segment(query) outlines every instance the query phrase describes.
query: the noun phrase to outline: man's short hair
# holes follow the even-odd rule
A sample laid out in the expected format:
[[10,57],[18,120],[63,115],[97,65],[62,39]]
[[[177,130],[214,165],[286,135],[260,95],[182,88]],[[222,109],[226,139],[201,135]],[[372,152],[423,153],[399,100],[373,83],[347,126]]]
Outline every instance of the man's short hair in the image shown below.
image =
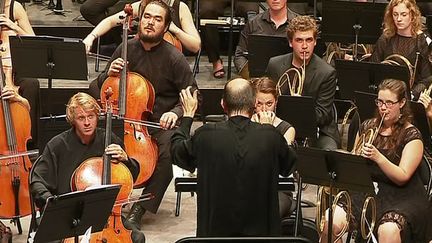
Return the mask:
[[69,101],[67,105],[66,112],[66,118],[68,122],[72,125],[73,125],[73,121],[75,118],[75,108],[81,107],[83,110],[88,111],[92,111],[97,115],[98,115],[101,109],[97,102],[93,97],[86,93],[80,92],[78,92],[78,93],[72,96]]
[[318,28],[316,22],[314,18],[309,16],[298,16],[290,20],[289,24],[287,28],[287,36],[290,41],[294,40],[293,39],[294,33],[297,31],[302,31],[300,32],[306,31],[313,30],[313,35],[316,40],[318,33]]
[[225,84],[223,96],[224,103],[226,107],[228,114],[239,112],[246,112],[252,115],[254,111],[256,99],[256,96],[254,88],[250,82],[246,80],[245,81],[244,85],[233,87],[231,87],[232,82],[237,79],[234,79]]

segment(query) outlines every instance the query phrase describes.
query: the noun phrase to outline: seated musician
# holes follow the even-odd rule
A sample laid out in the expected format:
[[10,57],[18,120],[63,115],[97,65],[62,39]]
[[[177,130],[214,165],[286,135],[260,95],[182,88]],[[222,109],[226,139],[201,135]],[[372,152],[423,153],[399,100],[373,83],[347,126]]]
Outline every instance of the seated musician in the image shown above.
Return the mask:
[[[105,138],[105,129],[97,128],[98,118],[100,108],[95,99],[86,93],[76,93],[69,101],[66,110],[66,116],[68,121],[71,125],[70,129],[52,138],[47,144],[41,156],[40,160],[36,165],[32,179],[30,183],[30,188],[35,204],[42,209],[46,202],[48,197],[67,193],[71,191],[71,182],[73,173],[78,166],[88,158],[102,156],[104,152],[109,155],[114,159],[126,165],[135,179],[139,173],[139,169],[137,161],[127,155],[123,148],[123,143],[114,133],[112,136],[113,143],[105,148],[104,140]],[[144,234],[138,231],[132,231],[132,239],[134,243],[140,243],[145,241]]]
[[[378,128],[376,139],[371,144],[366,142],[362,145],[358,134],[356,141],[356,144],[360,142],[359,151],[360,155],[372,161],[371,172],[372,180],[376,183],[374,196],[377,203],[377,214],[375,232],[377,242],[426,242],[426,234],[432,232],[432,225],[428,225],[431,213],[425,191],[418,169],[422,159],[423,145],[420,132],[411,122],[412,115],[409,106],[405,83],[399,80],[387,79],[378,86],[378,97],[375,101],[377,108],[376,116],[362,123],[359,134],[363,134],[370,128]],[[346,220],[347,208],[337,206],[334,214],[333,237],[348,223]],[[363,193],[352,192],[353,206],[352,214],[354,218],[353,222],[359,227],[360,221],[361,209],[365,198]],[[321,242],[327,242],[327,224],[321,237]]]
[[[219,79],[223,78],[225,75],[225,71],[224,66],[222,60],[220,56],[220,44],[221,46],[220,37],[218,32],[218,28],[216,25],[206,24],[202,29],[201,27],[204,46],[207,54],[209,62],[212,64],[213,70],[213,77]],[[199,19],[216,19],[221,16],[224,16],[225,8],[230,6],[231,2],[230,0],[199,0]],[[243,17],[247,20],[251,20],[259,11],[259,7],[258,3],[254,2],[242,1],[234,1],[234,16],[239,16]]]
[[[329,149],[333,150],[338,148],[340,143],[340,139],[336,124],[334,120],[334,113],[333,109],[334,103],[334,97],[336,90],[336,70],[315,54],[313,52],[315,47],[318,30],[315,20],[311,17],[305,16],[298,16],[291,20],[287,29],[288,40],[290,45],[293,49],[292,53],[271,58],[267,68],[267,74],[271,79],[276,81],[280,79],[288,69],[292,68],[301,69],[304,64],[306,65],[303,89],[303,93],[296,95],[310,96],[314,99],[317,122],[319,130],[319,137],[316,146],[320,148]],[[290,94],[287,82],[283,83],[278,83],[279,93],[283,95],[288,95]],[[290,75],[292,80],[295,77]]]
[[[428,50],[427,36],[424,31],[424,26],[421,21],[421,14],[415,0],[391,0],[388,5],[385,11],[383,23],[384,27],[383,33],[376,43],[375,48],[370,59],[373,62],[382,62],[389,56],[393,54],[398,54],[406,58],[412,66],[413,72],[410,76],[414,78],[414,83],[411,88],[414,99],[418,99],[420,92],[428,88],[432,80],[432,68],[428,58],[430,53]],[[391,59],[396,61],[404,66],[408,65],[399,58]],[[417,59],[417,52],[419,54]]]
[[23,78],[17,76],[13,73],[9,42],[9,36],[22,35],[35,35],[28,18],[26,11],[19,1],[12,0],[5,0],[4,13],[0,15],[0,23],[2,30],[2,38],[0,46],[3,68],[6,77],[5,82],[7,87],[12,87],[18,92],[20,96],[25,98],[30,108],[32,139],[29,145],[33,148],[37,148],[37,130],[39,115],[39,83],[37,79]]
[[[255,89],[256,93],[255,113],[253,115],[251,119],[253,122],[263,123],[262,119],[266,120],[269,115],[272,119],[272,125],[282,134],[289,145],[291,145],[295,140],[295,130],[293,126],[287,122],[281,119],[275,115],[278,94],[277,92],[276,85],[273,81],[266,77],[258,78],[250,80]],[[288,217],[292,213],[294,205],[293,202],[292,192],[288,191],[278,191],[279,201],[279,210],[281,218]]]
[[[181,107],[179,96],[180,91],[188,86],[198,87],[185,56],[161,38],[170,26],[171,18],[169,6],[160,0],[155,0],[146,5],[140,20],[139,38],[135,38],[128,41],[128,71],[137,73],[144,77],[154,87],[155,95],[155,101],[152,112],[148,117],[148,121],[160,123],[161,129],[148,128],[150,134],[157,142],[159,154],[154,173],[148,181],[142,193],[151,193],[156,197],[151,200],[135,203],[127,217],[126,227],[139,229],[141,224],[141,218],[147,210],[156,214],[164,194],[173,176],[170,148],[170,138],[174,131],[172,129],[183,114]],[[121,45],[115,51],[105,69],[90,86],[94,94],[99,95],[99,89],[108,77],[118,77],[126,62],[121,57]]]
[[258,15],[251,20],[248,21],[241,32],[240,38],[235,52],[234,63],[238,72],[243,78],[247,79],[249,78],[248,61],[248,39],[249,35],[256,34],[274,36],[286,36],[286,30],[289,21],[299,14],[290,10],[287,6],[287,0],[275,1],[271,0],[267,0],[268,9]]
[[197,210],[197,236],[276,236],[281,234],[281,222],[278,207],[278,175],[288,176],[293,168],[296,158],[294,151],[290,148],[281,133],[272,126],[273,118],[263,113],[260,121],[264,124],[260,124],[250,121],[255,105],[255,91],[249,81],[242,79],[235,79],[228,82],[225,86],[222,101],[222,106],[230,119],[214,124],[207,124],[197,129],[194,135],[190,137],[190,131],[197,105],[197,93],[189,88],[181,91],[181,97],[184,114],[181,124],[172,137],[172,157],[175,164],[192,172],[198,167]]
[[[195,53],[199,51],[201,47],[201,40],[198,32],[195,27],[190,10],[186,4],[179,0],[162,0],[166,3],[169,3],[173,10],[171,11],[172,21],[169,27],[169,32],[173,34],[181,43],[183,47],[192,52]],[[89,51],[95,40],[106,33],[111,29],[122,24],[122,20],[125,15],[124,11],[122,11],[103,19],[83,41],[86,45],[86,49]],[[133,18],[136,19],[141,18],[141,15],[145,7],[151,0],[142,0],[139,2],[132,3],[133,13]]]

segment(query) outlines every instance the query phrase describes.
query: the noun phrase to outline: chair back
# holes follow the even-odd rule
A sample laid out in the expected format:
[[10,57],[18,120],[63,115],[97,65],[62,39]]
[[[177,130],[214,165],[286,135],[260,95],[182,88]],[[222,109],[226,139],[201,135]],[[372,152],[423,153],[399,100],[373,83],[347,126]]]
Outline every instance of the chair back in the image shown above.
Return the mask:
[[[37,215],[37,209],[33,199],[32,193],[30,191],[29,195],[31,208],[31,218],[29,228],[29,237],[31,232],[36,232],[37,228],[38,228]],[[39,156],[32,165],[29,175],[28,184],[29,182],[29,188],[32,188],[30,187],[32,180],[32,178],[34,173],[34,169],[39,162],[41,158],[41,156]]]

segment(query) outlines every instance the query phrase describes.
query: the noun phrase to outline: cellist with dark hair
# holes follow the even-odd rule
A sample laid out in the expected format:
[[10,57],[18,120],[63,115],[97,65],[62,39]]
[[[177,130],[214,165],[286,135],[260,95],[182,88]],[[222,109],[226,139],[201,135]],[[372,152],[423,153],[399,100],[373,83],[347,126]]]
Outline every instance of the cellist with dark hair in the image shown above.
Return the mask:
[[[134,72],[145,78],[154,88],[155,100],[152,112],[148,117],[148,121],[160,123],[161,129],[148,129],[151,136],[156,140],[159,151],[155,171],[146,183],[143,193],[153,193],[154,199],[133,204],[124,226],[135,229],[140,229],[141,219],[146,210],[156,214],[164,194],[173,176],[170,149],[170,138],[173,133],[172,129],[183,115],[179,95],[180,91],[188,86],[197,89],[197,83],[193,76],[188,63],[183,54],[170,44],[163,40],[164,33],[168,30],[171,20],[169,7],[164,1],[156,0],[149,3],[145,6],[140,21],[138,37],[127,41],[127,64],[128,72]],[[121,57],[121,45],[114,53],[104,71],[97,78],[100,87],[108,77],[119,77],[123,68],[126,68],[125,62]]]

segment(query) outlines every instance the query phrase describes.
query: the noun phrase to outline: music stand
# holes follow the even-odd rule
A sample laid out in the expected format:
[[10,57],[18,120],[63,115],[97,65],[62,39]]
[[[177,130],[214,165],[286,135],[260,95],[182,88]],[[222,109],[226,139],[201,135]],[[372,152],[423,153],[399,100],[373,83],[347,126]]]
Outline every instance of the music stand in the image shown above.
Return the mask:
[[26,78],[44,78],[48,79],[48,88],[52,88],[52,79],[88,80],[88,73],[85,46],[81,39],[44,36],[10,36],[11,55],[13,67],[18,76]]
[[355,43],[353,55],[355,61],[357,61],[357,49],[358,43],[369,44],[375,43],[381,34],[381,27],[385,8],[387,5],[386,3],[364,2],[347,2],[323,0],[322,21],[322,37],[325,42]]
[[[14,71],[19,77],[28,78],[44,78],[48,79],[48,90],[51,91],[52,87],[52,79],[84,80],[88,80],[87,60],[84,42],[81,39],[44,36],[10,36],[10,43],[12,63]],[[49,100],[50,91],[44,100]]]
[[335,68],[337,72],[338,83],[341,99],[352,99],[355,91],[359,91],[371,93],[376,93],[379,83],[385,79],[391,78],[403,81],[407,84],[407,93],[410,98],[410,91],[409,84],[410,76],[408,68],[404,66],[399,66],[379,63],[365,62],[359,62],[337,59],[335,62]]
[[361,122],[365,121],[367,119],[374,117],[374,115],[376,111],[376,106],[374,102],[374,101],[377,97],[377,95],[376,94],[366,93],[368,92],[355,91],[354,95],[355,99],[355,103],[357,107]]
[[432,151],[431,132],[430,134],[428,117],[427,117],[425,109],[422,103],[414,101],[410,101],[410,103],[409,104],[413,114],[413,118],[414,124],[420,131],[422,135],[424,146],[426,148],[430,151]]
[[90,226],[92,227],[92,232],[96,232],[100,231],[105,227],[108,218],[111,213],[113,206],[120,189],[120,185],[106,185],[84,191],[73,192],[48,198],[48,199],[41,217],[41,221],[37,229],[34,239],[34,243],[43,242],[48,242],[73,237],[75,238],[75,242],[78,243],[78,236],[83,235]]
[[317,139],[317,125],[315,109],[315,105],[312,97],[302,96],[296,96],[280,95],[278,99],[276,110],[276,115],[282,119],[290,123],[296,130],[296,137],[302,139],[306,143],[310,145],[314,145]]
[[287,37],[252,34],[248,36],[248,62],[250,77],[260,77],[265,75],[268,63],[271,57],[282,55],[293,51],[289,45]]
[[[336,151],[332,151],[303,147],[298,147],[297,152],[298,158],[297,169],[303,181],[307,183],[318,185],[328,186],[330,192],[334,191],[333,188],[358,191],[374,194],[374,189],[371,177],[370,176],[370,170],[367,159],[360,156],[350,154]],[[332,193],[330,194],[328,205],[329,205],[328,234],[328,242],[332,242],[333,211],[332,207],[333,201]]]

